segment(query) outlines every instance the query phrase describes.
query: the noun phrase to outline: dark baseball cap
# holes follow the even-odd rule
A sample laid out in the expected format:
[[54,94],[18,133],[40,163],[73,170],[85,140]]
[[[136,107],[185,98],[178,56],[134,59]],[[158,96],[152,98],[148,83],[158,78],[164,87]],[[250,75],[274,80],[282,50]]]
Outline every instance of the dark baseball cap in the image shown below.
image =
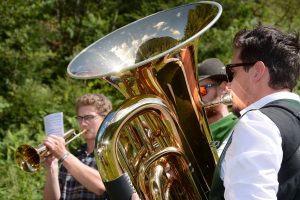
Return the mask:
[[226,71],[225,70],[225,66],[219,59],[215,58],[210,58],[206,59],[198,65],[198,79],[199,81],[204,79],[207,78],[222,80],[227,81]]

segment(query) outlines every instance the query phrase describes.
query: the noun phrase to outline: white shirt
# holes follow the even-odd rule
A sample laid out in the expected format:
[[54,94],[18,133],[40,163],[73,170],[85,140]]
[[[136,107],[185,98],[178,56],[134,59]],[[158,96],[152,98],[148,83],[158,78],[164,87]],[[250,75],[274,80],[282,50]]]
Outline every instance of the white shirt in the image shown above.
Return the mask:
[[[241,115],[245,114],[239,121],[234,128],[232,137],[232,141],[226,152],[224,159],[221,164],[221,170],[220,174],[221,178],[224,182],[225,190],[224,196],[226,200],[266,200],[270,199],[275,200],[277,199],[278,182],[277,177],[281,164],[283,156],[282,147],[281,148],[282,139],[278,127],[268,117],[258,110],[260,108],[272,101],[280,99],[292,99],[300,101],[300,97],[296,94],[288,92],[278,92],[264,97],[241,111]],[[248,111],[253,109],[253,111]]]

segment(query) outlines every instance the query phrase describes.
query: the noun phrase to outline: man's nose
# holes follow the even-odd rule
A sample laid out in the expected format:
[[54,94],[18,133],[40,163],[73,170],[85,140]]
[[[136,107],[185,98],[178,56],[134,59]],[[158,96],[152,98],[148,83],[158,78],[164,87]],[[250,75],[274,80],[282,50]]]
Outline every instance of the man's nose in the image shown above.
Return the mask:
[[87,124],[86,120],[83,119],[79,121],[79,125],[82,126],[86,126]]
[[231,82],[229,82],[227,83],[225,88],[227,89],[225,90],[231,90]]

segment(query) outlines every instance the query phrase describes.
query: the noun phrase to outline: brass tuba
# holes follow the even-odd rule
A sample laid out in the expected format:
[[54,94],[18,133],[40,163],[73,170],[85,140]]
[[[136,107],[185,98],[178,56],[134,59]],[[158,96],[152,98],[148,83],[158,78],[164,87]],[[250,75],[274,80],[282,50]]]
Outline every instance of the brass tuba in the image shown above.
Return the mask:
[[[130,199],[130,195],[136,190],[141,199],[207,199],[217,158],[216,147],[209,145],[212,141],[199,91],[196,66],[198,50],[198,43],[200,36],[216,22],[221,14],[222,8],[218,3],[206,1],[181,6],[154,14],[130,24],[113,32],[92,44],[75,57],[68,66],[68,73],[71,77],[80,79],[103,78],[122,93],[127,98],[118,108],[107,116],[99,129],[96,141],[95,155],[98,169],[111,199]],[[131,181],[132,185],[123,184]]]

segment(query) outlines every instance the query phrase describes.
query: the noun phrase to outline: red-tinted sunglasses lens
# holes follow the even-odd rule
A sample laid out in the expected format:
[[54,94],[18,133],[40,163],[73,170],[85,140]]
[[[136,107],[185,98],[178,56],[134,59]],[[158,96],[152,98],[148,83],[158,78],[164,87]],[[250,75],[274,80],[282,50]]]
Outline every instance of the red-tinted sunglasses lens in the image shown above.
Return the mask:
[[207,94],[207,90],[205,86],[200,86],[200,92],[202,96],[205,96]]

